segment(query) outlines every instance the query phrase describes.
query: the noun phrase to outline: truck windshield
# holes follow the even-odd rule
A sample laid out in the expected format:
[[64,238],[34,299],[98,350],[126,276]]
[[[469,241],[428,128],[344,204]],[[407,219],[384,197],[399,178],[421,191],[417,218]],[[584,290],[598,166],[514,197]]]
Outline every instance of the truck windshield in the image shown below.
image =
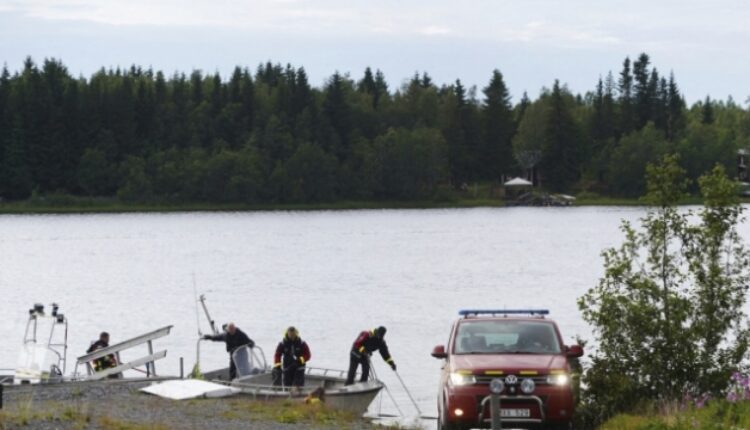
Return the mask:
[[553,325],[547,322],[502,320],[488,320],[464,321],[460,323],[455,341],[454,352],[458,354],[477,354],[486,353],[490,354],[507,353],[554,354],[560,353],[560,346]]

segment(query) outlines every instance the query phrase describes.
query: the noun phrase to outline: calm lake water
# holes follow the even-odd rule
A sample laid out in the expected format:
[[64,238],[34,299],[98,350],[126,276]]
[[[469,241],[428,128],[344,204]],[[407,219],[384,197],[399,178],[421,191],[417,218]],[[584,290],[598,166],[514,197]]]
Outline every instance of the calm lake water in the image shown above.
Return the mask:
[[[379,210],[299,212],[0,216],[0,290],[2,294],[0,336],[5,346],[0,350],[0,368],[14,368],[30,305],[57,302],[70,321],[68,371],[102,329],[111,332],[112,343],[169,324],[175,325],[171,336],[156,342],[157,349],[168,348],[168,357],[155,365],[160,374],[178,374],[179,357],[185,357],[186,372],[194,365],[197,334],[193,276],[216,322],[233,321],[264,349],[269,360],[287,325],[295,325],[312,348],[312,366],[347,368],[349,347],[359,331],[384,324],[388,329],[387,340],[400,372],[426,414],[434,414],[440,362],[429,355],[434,345],[446,342],[450,326],[460,308],[549,308],[568,342],[576,335],[591,335],[577,312],[576,299],[597,282],[602,273],[600,251],[621,242],[622,236],[618,229],[621,219],[635,220],[645,213],[641,208],[589,207],[581,208],[496,208],[436,210]],[[403,390],[379,356],[374,359],[376,369],[397,398],[404,412],[413,411]],[[202,343],[202,369],[226,366],[228,359],[222,344]],[[395,411],[386,397],[381,410]],[[750,239],[750,226],[742,225],[743,236]],[[202,332],[209,331],[201,312]]]

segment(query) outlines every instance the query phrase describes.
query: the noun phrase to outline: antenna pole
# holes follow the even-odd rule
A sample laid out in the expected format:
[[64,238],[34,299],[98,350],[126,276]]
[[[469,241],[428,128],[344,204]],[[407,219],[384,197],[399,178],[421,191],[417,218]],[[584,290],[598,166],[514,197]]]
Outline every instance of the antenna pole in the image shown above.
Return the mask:
[[195,273],[193,271],[192,275],[193,291],[194,293],[193,297],[195,301],[195,309],[196,317],[197,329],[199,338],[202,337],[202,332],[200,326],[199,315],[198,302],[198,298]]

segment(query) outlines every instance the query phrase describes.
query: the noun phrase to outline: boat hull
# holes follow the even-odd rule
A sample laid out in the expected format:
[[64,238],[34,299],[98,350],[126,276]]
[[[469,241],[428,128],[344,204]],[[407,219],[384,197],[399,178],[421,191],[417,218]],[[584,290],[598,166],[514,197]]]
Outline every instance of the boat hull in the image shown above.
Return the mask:
[[[258,398],[268,399],[275,398],[306,397],[319,388],[323,389],[324,403],[333,409],[347,411],[359,416],[364,415],[372,402],[385,385],[381,382],[375,379],[350,385],[345,385],[346,378],[343,371],[309,368],[306,373],[305,380],[305,386],[300,389],[285,387],[274,386],[271,374],[267,372],[242,377],[231,381],[231,385],[241,389],[243,393]],[[228,383],[228,369],[219,370],[205,373],[204,377],[208,380],[221,381]]]

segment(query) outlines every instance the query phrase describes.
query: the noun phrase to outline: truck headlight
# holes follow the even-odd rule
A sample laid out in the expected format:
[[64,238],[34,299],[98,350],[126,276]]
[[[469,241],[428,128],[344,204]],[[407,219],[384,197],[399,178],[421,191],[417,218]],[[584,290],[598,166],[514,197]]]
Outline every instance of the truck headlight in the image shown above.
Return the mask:
[[489,388],[490,386],[490,392],[494,394],[500,394],[504,391],[505,386],[504,382],[502,378],[495,378],[490,381]]
[[530,378],[526,378],[521,381],[520,387],[522,392],[526,394],[530,394],[534,392],[535,386],[534,380]]
[[473,374],[467,374],[454,372],[450,374],[450,379],[453,385],[459,386],[468,385],[474,384],[477,380]]
[[569,384],[570,380],[569,376],[566,374],[556,374],[554,375],[550,375],[547,379],[547,383],[551,385],[561,386],[565,386]]

